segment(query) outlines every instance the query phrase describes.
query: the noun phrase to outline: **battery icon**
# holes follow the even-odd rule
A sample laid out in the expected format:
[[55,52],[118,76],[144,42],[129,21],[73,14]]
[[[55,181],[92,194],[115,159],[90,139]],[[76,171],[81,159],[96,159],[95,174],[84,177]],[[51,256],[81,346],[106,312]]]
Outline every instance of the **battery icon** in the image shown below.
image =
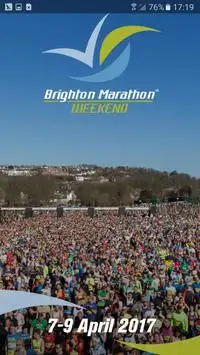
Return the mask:
[[170,4],[166,4],[165,6],[165,10],[168,11],[172,10],[171,9],[171,5]]

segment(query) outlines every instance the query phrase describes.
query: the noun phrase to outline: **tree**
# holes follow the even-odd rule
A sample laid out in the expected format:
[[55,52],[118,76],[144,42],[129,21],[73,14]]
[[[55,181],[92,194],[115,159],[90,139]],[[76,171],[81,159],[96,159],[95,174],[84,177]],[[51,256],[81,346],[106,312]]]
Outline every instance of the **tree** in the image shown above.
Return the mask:
[[191,186],[184,184],[186,185],[184,185],[180,188],[178,193],[179,195],[179,197],[184,197],[182,198],[191,197],[192,195],[192,190]]
[[76,195],[78,200],[80,201],[81,205],[86,206],[95,206],[96,204],[97,196],[97,192],[94,187],[93,184],[87,183],[81,183],[76,185],[75,192]]
[[98,206],[107,207],[111,206],[111,202],[110,202],[111,200],[110,195],[107,193],[102,193],[101,195],[101,192],[98,196]]
[[168,200],[168,202],[173,202],[177,201],[178,197],[178,194],[175,190],[171,189],[172,190],[169,190],[166,196]]
[[152,198],[153,197],[152,192],[151,190],[145,189],[143,190],[141,190],[139,199],[145,202],[149,202]]
[[0,205],[3,205],[5,198],[5,190],[4,189],[0,187]]
[[76,180],[74,176],[72,175],[68,175],[66,178],[67,182],[71,182],[69,183],[74,182],[76,181]]
[[8,206],[18,206],[20,205],[21,195],[20,195],[22,191],[23,187],[23,178],[18,176],[14,177],[8,177],[8,178],[5,189],[5,199],[7,203]]
[[36,175],[31,177],[26,178],[22,192],[26,194],[27,196],[27,204],[30,206],[38,206],[46,204],[48,204],[50,200],[53,196],[55,192],[56,188],[55,179],[51,176]]

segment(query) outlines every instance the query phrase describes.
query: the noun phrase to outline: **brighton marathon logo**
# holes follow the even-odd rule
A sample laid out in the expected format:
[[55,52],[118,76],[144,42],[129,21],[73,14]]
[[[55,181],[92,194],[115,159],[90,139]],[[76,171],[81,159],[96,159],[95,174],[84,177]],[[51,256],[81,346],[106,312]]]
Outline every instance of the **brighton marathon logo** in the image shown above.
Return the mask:
[[[85,51],[83,52],[76,49],[66,48],[57,48],[44,51],[43,53],[50,53],[63,55],[74,59],[90,67],[93,74],[86,76],[69,76],[69,78],[79,81],[93,83],[102,83],[113,80],[121,75],[126,69],[130,60],[130,41],[120,55],[109,65],[105,65],[104,63],[114,49],[126,39],[135,34],[148,31],[155,32],[161,32],[156,29],[143,26],[127,26],[119,27],[107,34],[102,43],[100,48],[98,70],[97,72],[94,67],[94,56],[98,37],[103,24],[108,15],[108,13],[95,27],[90,37]],[[116,113],[127,112],[129,103],[136,102],[153,102],[155,95],[158,90],[144,91],[135,90],[131,89],[127,91],[114,91],[110,92],[102,88],[99,92],[93,91],[82,91],[79,89],[74,91],[70,89],[65,91],[59,90],[47,89],[44,95],[44,102],[68,102],[72,103],[72,113]]]

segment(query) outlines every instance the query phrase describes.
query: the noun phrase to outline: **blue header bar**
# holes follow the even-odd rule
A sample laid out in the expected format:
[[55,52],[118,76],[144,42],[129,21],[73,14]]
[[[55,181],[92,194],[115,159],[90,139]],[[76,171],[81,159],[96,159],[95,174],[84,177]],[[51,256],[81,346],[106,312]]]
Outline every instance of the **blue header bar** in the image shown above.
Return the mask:
[[147,1],[141,0],[103,0],[99,1],[89,0],[51,0],[14,0],[16,1],[8,0],[0,1],[0,12],[7,14],[27,13],[31,14],[36,13],[103,13],[119,13],[148,14],[165,14],[176,13],[183,14],[200,13],[200,0],[186,1],[160,1],[152,0]]

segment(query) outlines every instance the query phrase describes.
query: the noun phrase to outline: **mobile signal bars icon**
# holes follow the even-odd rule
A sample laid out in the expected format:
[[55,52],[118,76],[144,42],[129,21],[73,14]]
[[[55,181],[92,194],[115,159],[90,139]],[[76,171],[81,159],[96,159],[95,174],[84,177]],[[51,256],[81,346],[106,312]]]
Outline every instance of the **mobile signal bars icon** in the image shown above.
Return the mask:
[[143,5],[139,5],[139,9],[137,10],[142,11],[146,11],[147,9],[147,5],[145,4]]

